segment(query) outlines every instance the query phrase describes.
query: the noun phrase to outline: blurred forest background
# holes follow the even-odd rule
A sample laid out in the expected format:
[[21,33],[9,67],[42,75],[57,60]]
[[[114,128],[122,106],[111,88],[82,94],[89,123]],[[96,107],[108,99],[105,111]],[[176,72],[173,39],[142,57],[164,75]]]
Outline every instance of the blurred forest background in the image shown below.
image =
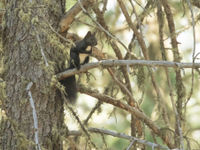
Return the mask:
[[[51,130],[52,134],[60,137],[62,148],[66,150],[69,148],[74,149],[111,149],[115,150],[130,149],[137,150],[144,149],[148,150],[159,149],[185,149],[189,150],[200,149],[200,97],[199,88],[200,70],[197,68],[185,68],[157,66],[153,67],[138,65],[126,65],[109,67],[101,66],[76,75],[77,83],[79,87],[79,91],[77,103],[73,105],[66,104],[64,108],[64,123],[65,127],[55,130]],[[42,69],[48,72],[49,77],[45,84],[45,89],[49,86],[62,88],[56,79],[55,79],[59,69],[55,69],[57,65],[61,68],[66,68],[68,66],[69,52],[73,42],[84,37],[88,31],[96,32],[96,36],[98,43],[93,52],[89,62],[97,62],[101,60],[113,59],[126,60],[150,60],[195,63],[199,63],[200,43],[200,26],[199,22],[200,16],[200,1],[196,0],[88,0],[88,4],[84,4],[84,0],[66,0],[65,5],[65,12],[74,11],[78,6],[80,12],[73,16],[73,20],[67,28],[67,30],[60,26],[61,33],[57,28],[52,29],[55,23],[51,20],[33,19],[31,15],[27,10],[33,6],[32,1],[22,3],[27,3],[25,6],[19,5],[23,12],[19,11],[19,16],[22,16],[21,22],[27,22],[26,18],[35,26],[33,30],[37,30],[37,26],[42,26],[37,33],[44,35],[48,34],[46,40],[41,40],[41,43],[48,44],[43,49],[49,63],[48,67],[44,65],[44,60],[39,52],[33,52],[31,59],[38,61]],[[0,79],[0,121],[11,120],[7,114],[7,100],[12,98],[7,98],[8,89],[7,82],[9,73],[7,72],[9,63],[5,61],[8,56],[8,48],[4,42],[1,42],[0,49],[0,70],[1,74]],[[6,20],[8,23],[11,3],[2,1],[0,6],[1,40],[4,41],[6,31],[8,30]],[[55,15],[58,11],[57,5],[50,1],[42,1],[36,7],[44,7],[40,11],[49,11]],[[26,93],[26,86],[29,80],[34,82],[38,79],[32,80],[23,75],[23,88]],[[2,144],[5,132],[2,124],[0,131],[0,144]],[[22,105],[26,103],[27,105],[23,107],[20,106],[16,108],[20,108],[28,107],[29,99],[25,93]],[[51,55],[46,50],[51,46],[62,55],[55,53]],[[39,104],[35,107],[39,120],[39,125],[43,116],[40,117]],[[43,136],[39,129],[39,142],[41,147],[43,147]],[[35,142],[33,132],[31,137],[23,136],[23,139],[28,137],[33,143]],[[21,132],[27,135],[27,131],[19,128]],[[28,109],[30,116],[32,119],[32,109]],[[54,147],[44,146],[47,149],[57,149]],[[63,36],[68,42],[63,42],[61,36]],[[18,142],[18,149],[24,142]],[[33,129],[33,119],[29,125]],[[63,67],[63,61],[66,61],[65,67]],[[35,49],[39,49],[42,47],[36,46]],[[22,13],[27,13],[28,17]],[[36,100],[38,95],[34,95]],[[53,138],[47,142],[52,142]],[[7,17],[3,17],[5,13]],[[34,90],[38,86],[34,86]],[[49,92],[43,94],[49,94]]]

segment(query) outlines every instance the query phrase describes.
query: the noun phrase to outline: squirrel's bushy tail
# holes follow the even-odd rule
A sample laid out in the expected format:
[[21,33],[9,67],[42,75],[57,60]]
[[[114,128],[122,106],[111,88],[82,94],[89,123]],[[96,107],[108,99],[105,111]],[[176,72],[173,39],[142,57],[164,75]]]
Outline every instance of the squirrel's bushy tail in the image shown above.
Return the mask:
[[70,103],[75,103],[77,98],[77,91],[76,82],[75,75],[73,76],[71,76],[64,79],[59,82],[65,87],[66,94],[67,92],[67,97]]

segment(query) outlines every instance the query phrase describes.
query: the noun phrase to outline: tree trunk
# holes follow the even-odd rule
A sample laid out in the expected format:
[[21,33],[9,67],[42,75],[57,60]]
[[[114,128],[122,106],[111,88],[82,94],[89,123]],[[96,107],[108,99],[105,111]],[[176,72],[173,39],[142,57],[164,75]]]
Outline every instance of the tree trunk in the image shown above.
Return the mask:
[[31,149],[37,149],[35,143],[35,131],[31,104],[30,103],[30,97],[26,88],[30,82],[34,83],[30,89],[35,106],[35,109],[37,114],[38,124],[39,141],[40,147],[50,150],[62,150],[62,142],[59,131],[63,128],[64,117],[63,110],[63,101],[56,87],[53,83],[53,77],[63,66],[64,58],[62,49],[56,45],[59,40],[49,26],[50,24],[54,29],[58,29],[58,24],[63,12],[65,6],[62,0],[47,0],[49,1],[41,0],[29,0],[25,1],[13,0],[9,0],[6,5],[5,20],[5,25],[3,31],[3,36],[4,66],[5,70],[3,76],[6,86],[5,90],[6,96],[2,102],[2,106],[6,117],[1,122],[1,132],[0,145],[2,150]]

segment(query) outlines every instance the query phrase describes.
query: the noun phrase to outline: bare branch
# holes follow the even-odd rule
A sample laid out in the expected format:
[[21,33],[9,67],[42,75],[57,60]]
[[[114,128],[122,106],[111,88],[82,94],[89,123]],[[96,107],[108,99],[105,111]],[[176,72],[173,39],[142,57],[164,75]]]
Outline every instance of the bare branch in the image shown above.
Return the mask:
[[157,127],[153,121],[148,118],[145,114],[137,109],[137,108],[129,106],[130,105],[126,104],[119,100],[117,100],[107,95],[101,94],[97,91],[96,90],[94,91],[85,87],[84,87],[80,85],[79,87],[79,91],[86,94],[96,98],[106,103],[108,103],[112,105],[122,109],[129,112],[134,115],[139,119],[145,123],[154,133],[161,137],[164,142],[171,148],[175,148],[174,147],[173,143],[171,143],[167,134],[163,134],[159,127]]
[[[151,147],[163,149],[170,150],[180,150],[178,149],[170,149],[166,147],[159,144],[153,143],[146,140],[144,140],[131,136],[127,135],[123,133],[119,133],[111,130],[105,129],[95,128],[91,127],[87,129],[89,130],[87,131],[101,134],[104,134],[116,137],[125,139],[129,140],[133,142],[133,141],[138,143],[146,145]],[[72,130],[68,132],[68,136],[74,136],[72,135],[78,136],[82,135],[82,132],[80,131]]]
[[[196,51],[196,41],[195,26],[194,13],[193,12],[190,0],[187,0],[187,3],[191,13],[192,22],[193,34],[193,49],[192,58],[192,62],[195,63],[195,59],[196,59],[195,55]],[[185,104],[185,106],[186,106],[191,97],[193,93],[194,79],[194,68],[191,69],[192,78],[191,85],[191,89],[189,95]]]
[[84,122],[84,125],[87,125],[89,120],[97,109],[99,109],[102,103],[101,101],[98,101],[95,106],[91,111]]
[[[85,127],[85,126],[81,121],[76,113],[72,107],[66,103],[66,106],[70,111],[76,120],[79,124],[81,128],[87,137],[90,143],[97,149],[96,144],[95,146],[94,142],[92,142],[91,137],[86,128]],[[61,91],[60,91],[64,100],[67,101],[67,100],[63,92]]]
[[169,150],[170,149],[166,147],[161,145],[157,144],[144,140],[131,136],[127,135],[123,133],[118,133],[110,130],[104,129],[94,128],[90,128],[88,129],[90,132],[101,133],[109,135],[116,137],[117,137],[129,140],[142,144],[152,147],[153,146],[156,148],[165,149]]
[[[176,145],[178,145],[183,148],[183,138],[181,126],[181,122],[180,118],[182,118],[182,107],[185,94],[186,93],[184,85],[182,79],[181,73],[179,68],[175,70],[176,74],[176,84],[177,102],[177,108],[178,116],[176,120],[176,128],[175,132],[180,136],[180,140],[178,141],[176,138],[175,141]],[[162,5],[163,5],[166,16],[168,23],[168,27],[170,32],[171,44],[173,49],[173,53],[174,61],[179,62],[180,62],[181,58],[179,53],[178,44],[176,36],[176,31],[175,26],[174,19],[170,6],[168,2],[168,0],[162,0]]]
[[[82,9],[79,4],[79,2],[78,2],[64,15],[59,24],[59,28],[60,26],[59,32],[63,32],[67,30],[68,30],[68,29],[74,20],[74,19],[79,13]],[[86,8],[94,2],[94,0],[81,0],[82,5]]]
[[142,36],[141,33],[139,33],[136,27],[133,23],[128,13],[128,11],[127,11],[125,6],[122,0],[118,0],[118,2],[123,13],[126,19],[126,20],[130,27],[133,31],[136,36],[142,50],[143,54],[146,60],[147,59],[148,61],[149,57],[147,53],[148,52],[144,41]]
[[135,140],[133,139],[130,144],[127,148],[126,150],[130,150],[133,145],[135,142]]
[[[142,32],[140,29],[140,33],[137,28],[133,23],[129,15],[125,5],[124,4],[122,0],[118,0],[118,2],[123,13],[125,17],[127,22],[137,38],[138,42],[140,45],[143,55],[146,60],[149,60],[149,56],[147,48],[145,44],[145,42],[143,38]],[[148,70],[150,74],[152,83],[157,95],[157,98],[160,102],[161,100],[161,93],[159,87],[158,88],[157,84],[155,80],[155,77],[151,68],[148,68]],[[137,19],[137,14],[136,17]],[[165,111],[164,108],[163,110]]]
[[[137,105],[135,99],[132,94],[132,89],[130,81],[128,74],[128,70],[126,66],[122,66],[124,67],[121,67],[122,72],[125,79],[125,83],[123,83],[120,79],[115,76],[115,72],[114,69],[109,68],[107,69],[110,74],[112,78],[117,84],[120,88],[123,93],[129,97],[128,102],[128,104],[134,107]],[[108,27],[105,22],[103,14],[98,7],[94,7],[93,9],[96,14],[96,17],[99,24],[110,33],[110,31],[108,31]],[[136,129],[139,133],[140,131],[139,135],[141,135],[141,124],[140,123],[136,123],[139,121],[135,119],[135,116],[131,115],[131,135],[134,136],[136,135]],[[123,59],[122,53],[121,52],[115,41],[110,41],[108,37],[107,38],[113,49],[118,59]],[[130,56],[130,52],[128,51],[127,52]],[[140,124],[138,126],[137,128],[136,124]],[[132,53],[131,55],[133,56]]]
[[72,69],[59,73],[56,75],[58,80],[61,80],[72,75],[84,72],[88,71],[87,70],[99,67],[106,67],[123,66],[131,66],[138,65],[152,67],[165,67],[180,68],[178,69],[185,68],[200,68],[200,63],[182,63],[178,62],[162,61],[143,60],[102,60],[100,61],[86,64],[82,66],[81,66],[80,70],[74,69]]

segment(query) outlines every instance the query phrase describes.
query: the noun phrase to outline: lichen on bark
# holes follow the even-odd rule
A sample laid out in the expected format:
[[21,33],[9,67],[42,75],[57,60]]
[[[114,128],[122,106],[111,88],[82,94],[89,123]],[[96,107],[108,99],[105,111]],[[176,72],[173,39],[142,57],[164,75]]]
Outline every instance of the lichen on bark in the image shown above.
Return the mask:
[[[66,49],[62,48],[67,47],[56,35],[50,28],[49,24],[55,29],[58,27],[59,19],[63,14],[60,3],[52,0],[48,1],[49,4],[56,7],[57,11],[52,11],[44,1],[33,1],[33,3],[26,1],[9,0],[7,4],[5,15],[5,25],[3,31],[3,40],[4,70],[2,74],[5,85],[5,95],[2,100],[2,108],[5,112],[5,117],[1,124],[0,134],[4,132],[0,141],[1,145],[3,149],[35,149],[34,132],[34,126],[32,113],[32,109],[30,105],[28,94],[26,88],[29,82],[33,82],[33,85],[30,90],[34,101],[38,120],[39,141],[42,148],[49,149],[62,149],[61,137],[56,134],[52,131],[63,127],[63,121],[64,117],[63,108],[63,101],[56,87],[52,82],[52,79],[55,74],[63,69],[67,55]],[[44,57],[42,55],[42,50],[47,60],[48,66],[45,63]]]

